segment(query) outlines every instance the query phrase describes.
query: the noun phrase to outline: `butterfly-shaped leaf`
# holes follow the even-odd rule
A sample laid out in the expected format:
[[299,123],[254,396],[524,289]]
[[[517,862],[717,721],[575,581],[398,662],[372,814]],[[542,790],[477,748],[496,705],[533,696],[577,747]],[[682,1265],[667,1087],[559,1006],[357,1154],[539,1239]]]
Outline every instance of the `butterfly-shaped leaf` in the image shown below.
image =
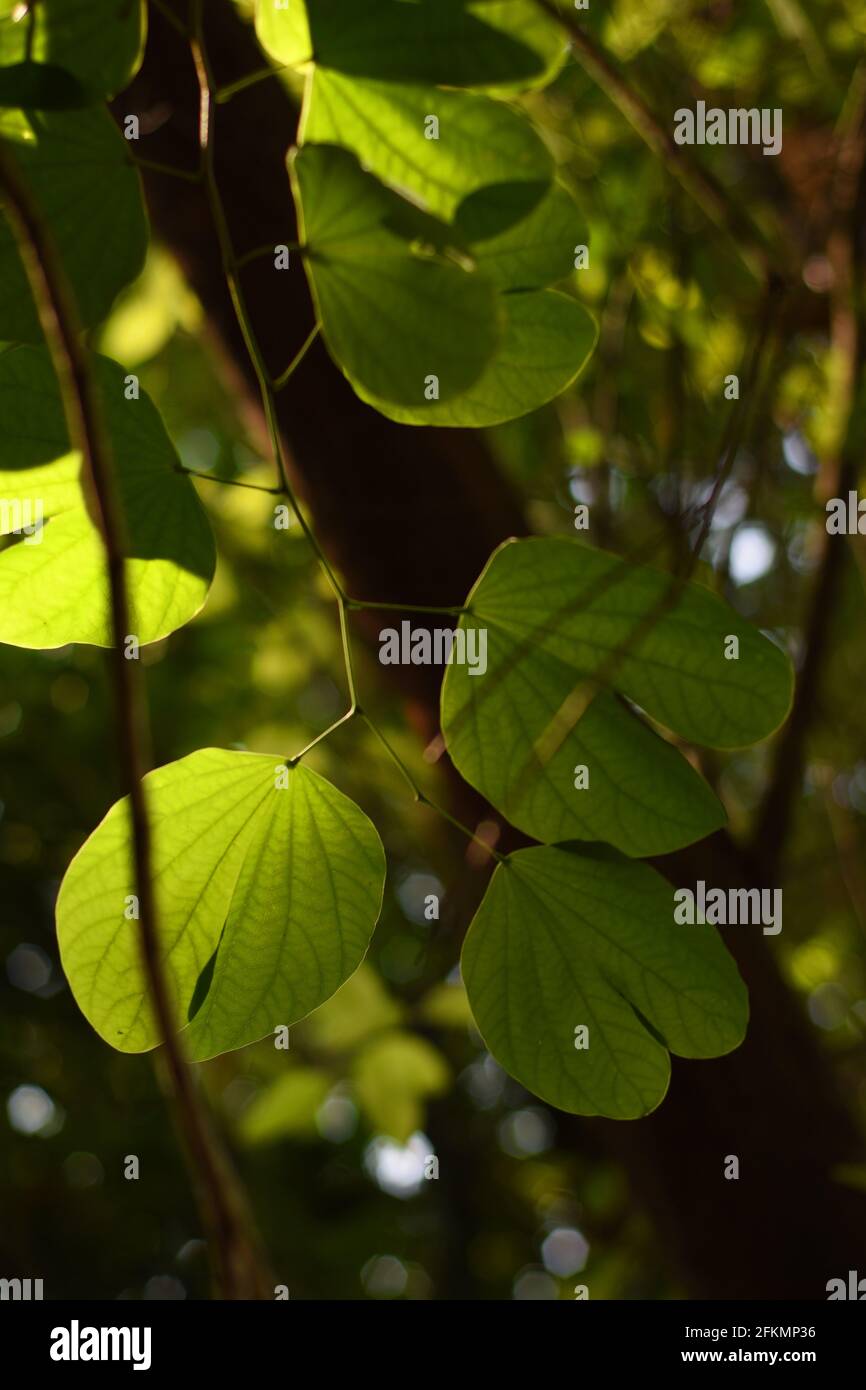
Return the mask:
[[665,1096],[670,1076],[669,1053],[688,1058],[716,1057],[732,1050],[743,1038],[748,1014],[747,994],[735,964],[713,926],[685,926],[674,923],[674,890],[653,870],[602,847],[576,853],[561,848],[537,847],[514,853],[496,869],[463,946],[462,971],[473,1015],[488,1048],[502,1066],[534,1094],[568,1112],[630,1120],[653,1110]]
[[442,725],[449,751],[460,772],[521,830],[545,842],[575,839],[603,840],[636,857],[666,852],[703,837],[722,822],[723,811],[707,786],[679,753],[637,718],[620,697],[632,702],[666,729],[698,745],[731,749],[757,742],[775,731],[789,710],[792,688],[791,664],[783,652],[701,585],[675,586],[670,576],[567,539],[549,538],[506,543],[496,552],[470,595],[460,625],[486,633],[486,672],[473,677],[467,665],[451,664],[442,689]]
[[[357,806],[327,781],[303,766],[288,768],[267,755],[205,748],[149,774],[144,781],[152,830],[153,875],[163,968],[190,1057],[197,1061],[249,1044],[303,1018],[337,990],[363,960],[381,906],[385,869],[383,849],[375,828]],[[160,1039],[142,966],[132,864],[128,802],[116,803],[70,863],[57,901],[57,928],[62,964],[80,1008],[99,1034],[120,1051],[139,1052],[155,1047]]]

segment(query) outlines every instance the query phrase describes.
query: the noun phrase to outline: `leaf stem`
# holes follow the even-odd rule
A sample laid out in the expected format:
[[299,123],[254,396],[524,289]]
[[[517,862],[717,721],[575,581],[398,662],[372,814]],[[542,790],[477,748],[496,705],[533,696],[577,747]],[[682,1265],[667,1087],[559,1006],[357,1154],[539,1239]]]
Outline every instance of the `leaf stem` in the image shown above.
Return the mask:
[[276,76],[288,70],[289,65],[285,65],[263,67],[214,91],[215,101],[219,104],[223,104],[240,92],[268,78]]
[[408,785],[416,802],[427,806],[460,831],[469,839],[480,846],[498,862],[503,863],[507,859],[490,845],[423,792],[404,763],[379,727],[374,723],[365,711],[359,709],[358,714],[382,745]]
[[173,177],[197,184],[201,182],[201,170],[185,170],[136,154],[131,154],[132,162],[136,167]]
[[223,267],[238,324],[257,379],[273,455],[281,481],[280,489],[288,498],[337,602],[350,710],[287,762],[296,762],[343,724],[358,716],[365,721],[406,779],[415,800],[428,806],[501,863],[504,857],[423,793],[384,735],[359,705],[347,613],[366,608],[393,611],[460,614],[468,610],[462,607],[441,608],[402,604],[370,603],[349,598],[336,576],[316,536],[305,517],[289,480],[277,416],[275,393],[285,385],[318,335],[320,325],[316,324],[287,369],[275,381],[270,378],[250,320],[238,275],[238,268],[256,252],[235,260],[230,232],[215,173],[214,154],[214,106],[218,98],[203,36],[203,0],[193,0],[191,49],[199,86],[199,140],[202,162],[201,170],[220,248]]
[[165,20],[170,23],[179,34],[186,39],[189,37],[188,30],[181,20],[164,0],[150,0],[150,3]]
[[354,704],[344,714],[313,739],[297,753],[285,759],[287,765],[293,766],[300,762],[306,755],[343,725],[348,723],[360,714],[360,708]]
[[[246,265],[273,253],[278,243],[271,242],[254,248],[234,259],[234,267],[237,271]],[[281,243],[286,246],[288,251],[303,252],[305,248],[300,243],[294,242]]]
[[189,468],[182,467],[174,470],[185,476],[189,476],[226,485],[255,490],[273,495],[285,495],[285,490],[282,485],[272,487],[243,480],[223,477]]
[[305,517],[289,480],[277,418],[274,394],[269,375],[259,346],[251,327],[249,316],[237,273],[230,233],[215,174],[214,159],[214,81],[203,40],[203,0],[194,0],[191,48],[199,86],[199,142],[202,154],[202,172],[221,253],[223,267],[238,324],[256,375],[270,438],[272,451],[282,485],[304,532],[338,600],[345,600],[345,594]]
[[280,376],[270,381],[272,391],[277,392],[283,389],[303,360],[320,333],[320,326],[317,322],[311,330],[306,339],[288,366]]

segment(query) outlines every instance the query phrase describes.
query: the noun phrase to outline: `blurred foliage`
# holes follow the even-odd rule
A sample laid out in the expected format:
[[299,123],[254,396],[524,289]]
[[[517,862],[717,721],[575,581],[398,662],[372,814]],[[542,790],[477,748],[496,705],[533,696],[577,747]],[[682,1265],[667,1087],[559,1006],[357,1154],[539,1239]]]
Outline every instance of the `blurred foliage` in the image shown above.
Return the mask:
[[[388,854],[387,898],[368,964],[315,1016],[293,1030],[287,1053],[266,1042],[203,1065],[199,1071],[252,1192],[278,1278],[296,1298],[571,1298],[577,1272],[598,1298],[677,1298],[682,1292],[620,1170],[602,1151],[591,1121],[576,1126],[511,1082],[485,1053],[443,956],[484,886],[475,860],[435,817],[408,801],[401,781],[358,726],[336,732],[308,761],[359,802],[379,828]],[[203,1297],[208,1284],[190,1192],[152,1058],[113,1054],[83,1022],[59,970],[53,927],[53,898],[69,859],[120,792],[105,736],[112,717],[102,654],[86,646],[38,652],[0,649],[0,1089],[3,1101],[1,1269],[45,1278],[46,1297]],[[675,512],[704,498],[730,408],[722,387],[754,337],[760,295],[731,246],[713,230],[573,59],[550,88],[523,101],[554,150],[589,227],[590,268],[574,275],[575,290],[601,319],[600,349],[576,389],[540,412],[489,432],[538,534],[571,534],[575,502],[590,503],[596,542],[665,566],[676,553]],[[199,619],[144,653],[158,764],[210,745],[280,753],[305,745],[346,707],[337,616],[299,531],[274,532],[268,495],[203,480],[196,485],[215,529],[220,559],[214,592]],[[693,151],[759,223],[784,235],[823,198],[830,137],[864,48],[864,0],[693,5],[685,0],[615,0],[579,16],[660,114],[694,102],[784,107],[785,149],[777,160],[740,146]],[[787,862],[785,929],[774,948],[846,1095],[866,1119],[866,932],[863,543],[839,608],[829,615],[829,655]],[[799,649],[825,511],[815,481],[840,438],[839,368],[829,336],[831,269],[819,254],[809,268],[807,297],[769,377],[767,403],[742,449],[714,521],[710,547],[716,573],[703,572],[742,614]],[[192,293],[158,247],[100,335],[99,346],[139,372],[186,464],[227,478],[272,481],[207,351]],[[767,780],[768,749],[704,758],[702,769],[724,799],[735,834],[746,832]],[[437,788],[373,654],[359,643],[359,686],[388,736],[423,784]],[[424,920],[424,896],[442,893],[442,922]],[[137,1184],[122,1177],[126,1154],[142,1160]],[[439,1157],[439,1178],[424,1179],[427,1155]]]

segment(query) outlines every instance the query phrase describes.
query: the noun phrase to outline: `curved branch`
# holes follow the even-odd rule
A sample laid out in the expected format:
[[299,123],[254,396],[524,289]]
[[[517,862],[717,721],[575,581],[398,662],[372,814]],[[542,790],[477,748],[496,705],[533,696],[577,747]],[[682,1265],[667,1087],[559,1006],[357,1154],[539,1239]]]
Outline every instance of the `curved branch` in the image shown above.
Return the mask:
[[250,1230],[245,1199],[213,1130],[175,1031],[169,994],[159,954],[151,864],[151,836],[142,779],[148,742],[146,710],[133,663],[123,655],[130,624],[125,569],[124,523],[116,494],[111,448],[99,396],[83,339],[77,308],[51,234],[29,191],[7,142],[0,140],[0,197],[23,264],[58,381],[70,443],[82,456],[82,479],[106,552],[113,643],[109,654],[118,726],[118,748],[124,786],[130,803],[136,893],[139,904],[143,964],[165,1050],[178,1119],[198,1195],[203,1224],[213,1237],[216,1284],[225,1297],[271,1297]]

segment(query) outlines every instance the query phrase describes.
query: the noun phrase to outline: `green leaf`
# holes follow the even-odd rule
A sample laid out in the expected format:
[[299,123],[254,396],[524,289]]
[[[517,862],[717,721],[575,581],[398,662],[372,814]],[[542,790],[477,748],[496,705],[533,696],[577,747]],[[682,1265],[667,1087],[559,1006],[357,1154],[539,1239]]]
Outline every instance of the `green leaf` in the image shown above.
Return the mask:
[[431,377],[437,377],[440,399],[448,400],[466,390],[479,376],[496,347],[500,333],[497,297],[492,284],[449,263],[416,253],[399,228],[402,219],[416,212],[362,170],[351,153],[336,147],[305,145],[293,158],[290,165],[306,254],[305,264],[328,348],[357,391],[404,405],[423,403]]
[[[679,753],[638,720],[612,693],[620,692],[670,731],[704,746],[738,748],[767,737],[784,720],[790,705],[793,678],[787,657],[706,588],[689,583],[673,605],[662,606],[671,591],[671,577],[565,538],[508,542],[495,553],[470,596],[459,626],[487,631],[487,671],[473,678],[466,665],[450,665],[442,689],[442,726],[449,752],[461,774],[522,830],[540,840],[602,839],[633,855],[661,854],[703,837],[723,821],[720,804]],[[739,639],[739,660],[724,658],[727,636]],[[588,768],[589,788],[575,787],[575,768]]]
[[[127,145],[105,108],[61,112],[8,112],[0,116],[0,135],[14,141],[14,154],[51,231],[70,279],[84,327],[91,327],[107,314],[118,291],[137,276],[143,267],[147,241],[147,229],[138,174],[132,164]],[[5,218],[0,216],[0,341],[42,342],[42,331],[15,242]]]
[[[488,674],[465,683],[453,668],[443,700],[443,720],[450,754],[465,777],[479,788],[512,824],[547,844],[573,839],[605,841],[631,856],[644,857],[665,853],[705,837],[725,823],[724,807],[685,758],[610,693],[600,692],[581,715],[579,677],[573,667],[537,649],[526,659],[514,661],[514,643],[509,636],[488,628]],[[588,769],[588,786],[576,787],[576,768]],[[476,688],[489,679],[501,683],[488,693]],[[578,686],[576,709],[570,713],[569,701]]]
[[238,1125],[239,1138],[250,1146],[270,1143],[283,1138],[317,1138],[316,1116],[332,1085],[331,1079],[321,1070],[310,1067],[296,1067],[273,1081],[254,1097],[241,1116]]
[[23,107],[52,110],[81,108],[89,104],[90,97],[78,80],[65,70],[54,65],[24,61],[7,66],[0,66],[0,107]]
[[93,98],[112,96],[128,84],[141,63],[145,33],[145,7],[142,0],[34,0],[22,16],[20,0],[0,0],[0,64],[12,64],[29,59],[57,64],[89,89]]
[[388,992],[380,975],[366,961],[324,1006],[319,1009],[302,1025],[302,1040],[317,1053],[337,1053],[351,1051],[373,1032],[380,1031],[401,1022],[404,1010]]
[[[302,142],[342,145],[353,150],[365,167],[393,188],[410,190],[429,211],[449,221],[467,196],[488,185],[529,182],[535,201],[552,178],[553,158],[525,116],[501,103],[484,96],[388,82],[348,78],[337,72],[317,70],[307,97],[300,136]],[[435,116],[439,123],[438,139],[426,138],[428,116]]]
[[366,1044],[354,1062],[352,1076],[359,1101],[371,1125],[377,1132],[388,1135],[403,1145],[423,1125],[425,1100],[446,1091],[450,1080],[450,1068],[440,1052],[424,1039],[409,1033],[396,1031],[374,1039]]
[[579,209],[571,196],[562,186],[509,182],[485,187],[468,196],[457,210],[455,225],[480,272],[503,290],[522,290],[542,288],[563,279],[574,271],[575,247],[583,241]]
[[[325,780],[302,765],[287,770],[272,756],[205,748],[147,775],[145,782],[153,842],[153,872],[161,956],[179,1027],[183,1025],[189,1055],[196,1061],[245,1046],[303,1018],[337,990],[362,961],[381,907],[385,867],[381,842],[372,824],[356,805]],[[127,799],[115,804],[74,858],[63,881],[57,903],[57,930],[62,964],[80,1008],[98,1033],[121,1052],[140,1052],[155,1047],[160,1040],[142,970],[138,921],[125,919],[133,877]],[[195,991],[205,971],[206,989]]]
[[291,1],[281,8],[272,0],[257,0],[256,29],[261,46],[278,62],[301,67],[309,62],[356,77],[370,77],[386,81],[443,84],[456,87],[506,85],[534,86],[550,80],[562,62],[566,47],[560,28],[528,0],[482,0],[474,4],[461,0],[363,0],[363,4],[347,5],[346,0]]
[[421,999],[416,1007],[417,1014],[421,1021],[439,1028],[451,1028],[464,1029],[473,1023],[473,1019],[462,980],[455,983],[442,982],[434,987]]
[[[60,395],[47,349],[24,347],[9,349],[0,358],[0,534],[16,535],[16,542],[0,552],[0,641],[23,647],[52,648],[72,642],[113,645],[104,544],[80,482],[81,456],[70,449]],[[112,443],[120,503],[126,520],[131,633],[143,644],[158,640],[189,621],[204,604],[215,568],[215,549],[209,523],[189,478],[181,475],[181,465],[154,405],[143,392],[138,400],[126,400],[123,368],[105,358],[92,358]]]
[[356,387],[360,394],[390,419],[407,424],[465,427],[489,426],[524,415],[555,398],[578,377],[586,365],[597,341],[598,329],[592,316],[576,301],[557,291],[505,294],[499,302],[507,317],[502,342],[477,382],[456,399],[416,403],[408,407],[383,400]]
[[731,1051],[744,1037],[748,1013],[747,994],[734,962],[713,926],[679,926],[674,921],[673,890],[654,870],[601,848],[576,854],[560,848],[536,847],[514,853],[496,869],[463,946],[462,971],[476,1023],[491,1053],[510,1074],[542,1099],[568,1112],[630,1120],[653,1110],[664,1098],[670,1075],[669,1053],[688,1058],[716,1057]]

